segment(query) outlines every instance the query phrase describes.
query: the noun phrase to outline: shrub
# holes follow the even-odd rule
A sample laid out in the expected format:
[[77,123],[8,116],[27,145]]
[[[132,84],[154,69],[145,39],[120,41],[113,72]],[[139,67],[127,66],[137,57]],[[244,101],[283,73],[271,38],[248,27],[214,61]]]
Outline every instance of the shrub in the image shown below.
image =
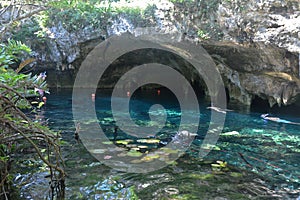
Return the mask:
[[51,186],[51,195],[55,195],[54,190],[59,191],[58,197],[64,197],[64,182],[65,174],[62,166],[63,162],[60,152],[59,143],[59,135],[51,131],[48,127],[41,125],[39,121],[34,121],[23,113],[25,109],[37,112],[26,98],[30,95],[34,95],[39,96],[41,91],[46,91],[47,87],[43,74],[36,76],[31,76],[31,74],[24,74],[16,73],[24,66],[24,62],[20,64],[18,70],[14,70],[10,67],[16,63],[21,55],[30,53],[30,49],[22,43],[10,40],[7,44],[0,44],[2,48],[0,56],[0,181],[0,199],[11,199],[11,187],[13,175],[11,173],[11,168],[15,158],[22,155],[23,149],[28,148],[33,149],[38,156],[39,159],[43,161],[50,173],[49,175]]

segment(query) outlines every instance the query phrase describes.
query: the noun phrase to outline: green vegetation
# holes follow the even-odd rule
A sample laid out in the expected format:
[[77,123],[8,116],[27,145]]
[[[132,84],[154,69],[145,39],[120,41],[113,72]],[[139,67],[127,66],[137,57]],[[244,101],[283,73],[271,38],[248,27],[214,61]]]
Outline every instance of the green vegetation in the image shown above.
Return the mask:
[[10,40],[7,41],[9,42],[5,45],[6,44],[0,44],[1,49],[0,60],[0,65],[2,69],[6,69],[16,61],[18,60],[18,56],[21,56],[25,54],[29,54],[31,51],[32,50],[25,45],[18,41]]
[[[39,4],[46,8],[37,13],[26,20],[26,23],[15,21],[11,24],[13,33],[12,38],[24,42],[34,38],[36,42],[44,38],[51,37],[51,31],[49,28],[60,25],[70,33],[79,32],[86,28],[88,31],[99,30],[103,30],[105,35],[107,27],[112,24],[114,20],[119,18],[120,16],[125,18],[132,24],[137,27],[147,27],[155,25],[155,18],[154,14],[156,9],[155,5],[151,4],[143,8],[136,6],[137,7],[132,7],[126,4],[122,4],[112,0],[104,1],[86,0],[88,1],[73,0],[71,1],[63,0],[57,1],[44,1]],[[181,13],[189,14],[192,12],[199,12],[199,19],[211,18],[211,16],[218,7],[220,0],[207,1],[199,0],[171,0],[179,10],[184,9]],[[217,24],[208,24],[207,20],[203,20],[198,30],[194,30],[198,36],[200,40],[206,40],[212,38],[221,38],[222,36],[221,32],[217,26]]]
[[[43,105],[43,102],[38,103],[37,109],[30,104],[34,103],[27,100],[27,96],[36,96],[37,98],[47,90],[47,86],[45,80],[45,74],[43,73],[38,76],[31,76],[31,74],[25,74],[17,73],[27,64],[33,60],[28,59],[20,63],[19,67],[14,71],[12,67],[18,63],[20,58],[31,53],[30,49],[25,45],[20,42],[9,40],[7,44],[0,44],[1,48],[0,57],[0,141],[0,199],[12,199],[11,192],[11,188],[13,176],[11,172],[12,168],[17,168],[16,158],[20,163],[24,155],[24,151],[28,150],[35,151],[37,157],[33,158],[43,163],[40,167],[49,172],[50,181],[53,186],[51,195],[55,194],[59,197],[64,197],[64,180],[65,174],[63,168],[63,161],[60,155],[59,139],[59,135],[51,131],[48,127],[41,125],[41,121],[33,119],[24,114],[23,110],[31,111],[31,115],[39,116],[38,108]],[[36,167],[31,163],[27,163],[29,167]],[[54,190],[60,191],[54,194]]]
[[[155,5],[150,5],[144,9],[137,7],[131,7],[124,5],[112,4],[116,1],[98,1],[92,0],[84,1],[74,0],[70,1],[66,0],[62,0],[58,1],[42,1],[44,2],[33,1],[32,4],[38,4],[42,9],[34,15],[30,15],[26,18],[26,22],[15,19],[5,25],[6,29],[11,31],[13,39],[25,42],[29,39],[35,39],[40,40],[49,36],[49,28],[60,25],[69,32],[76,32],[81,31],[85,28],[89,30],[105,30],[113,21],[115,19],[120,16],[126,17],[131,23],[137,26],[148,26],[154,23],[154,17]],[[0,32],[0,36],[6,32]]]
[[199,38],[199,39],[204,40],[210,39],[209,38],[208,33],[206,33],[206,32],[202,30],[198,30],[197,33],[197,34]]
[[110,6],[106,7],[91,1],[55,1],[49,4],[50,8],[49,10],[43,12],[42,27],[57,25],[58,22],[61,22],[64,28],[71,32],[82,29],[85,27],[100,28],[104,25],[108,18],[108,14],[111,10]]
[[119,7],[113,8],[112,12],[111,13],[112,18],[114,18],[118,16],[118,15],[122,15],[126,17],[126,19],[130,20],[130,22],[136,26],[140,27],[151,26],[154,22],[154,17],[155,19],[154,12],[157,6],[153,5],[149,5],[144,9],[142,9],[138,7],[129,7],[125,6],[123,7]]
[[39,37],[43,36],[38,34],[42,33],[41,29],[36,19],[34,18],[32,18],[32,19],[30,22],[22,24],[19,25],[18,28],[12,30],[12,35],[13,33],[12,39],[16,40],[17,41],[25,41],[29,39],[36,38],[36,34]]

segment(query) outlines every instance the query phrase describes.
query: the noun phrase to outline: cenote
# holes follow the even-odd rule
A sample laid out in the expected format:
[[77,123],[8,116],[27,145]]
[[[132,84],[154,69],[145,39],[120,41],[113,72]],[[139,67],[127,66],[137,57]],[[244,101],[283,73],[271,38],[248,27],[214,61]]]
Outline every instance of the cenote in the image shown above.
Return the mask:
[[[218,141],[208,155],[202,159],[198,158],[201,144],[207,130],[212,110],[206,108],[210,105],[209,99],[199,97],[200,116],[199,129],[192,143],[183,155],[175,161],[168,163],[164,168],[147,173],[127,173],[118,171],[107,166],[97,160],[89,153],[81,142],[77,142],[74,138],[75,127],[72,112],[72,90],[60,90],[52,89],[46,105],[40,110],[39,116],[46,120],[49,127],[56,131],[60,131],[63,140],[62,151],[66,166],[66,199],[295,199],[299,198],[300,180],[299,164],[300,160],[300,126],[291,124],[279,123],[262,119],[261,114],[268,112],[287,120],[300,123],[300,119],[294,109],[279,109],[271,110],[257,106],[253,110],[234,103],[229,104],[224,126]],[[130,108],[131,116],[137,124],[149,124],[154,126],[149,117],[149,109],[151,105],[158,104],[162,105],[167,116],[166,123],[163,129],[153,137],[146,138],[142,141],[119,130],[114,144],[127,150],[129,156],[133,157],[135,162],[151,163],[155,159],[159,159],[164,162],[168,162],[168,156],[172,154],[174,150],[163,147],[173,138],[180,122],[180,107],[172,93],[162,88],[158,96],[157,90],[137,90],[130,99]],[[27,199],[39,199],[39,197],[47,195],[48,183],[44,178],[44,174],[38,170],[30,177],[24,168],[14,182],[21,187],[21,196]],[[115,123],[110,108],[110,90],[101,90],[96,93],[95,103],[91,99],[90,103],[94,103],[98,121],[108,138],[113,142]],[[110,148],[98,149],[97,153],[103,155],[103,159],[109,160],[114,152]],[[147,152],[151,155],[151,150],[162,148],[160,156],[150,156],[146,159],[141,160],[141,154]],[[150,110],[153,115],[161,113],[161,106]],[[122,153],[117,153],[113,154],[122,157]],[[192,109],[189,114],[193,115]]]
[[300,200],[300,30],[299,0],[224,0],[100,0],[61,0],[57,1],[18,0],[0,2],[0,200],[46,199],[55,200],[204,200],[287,199]]

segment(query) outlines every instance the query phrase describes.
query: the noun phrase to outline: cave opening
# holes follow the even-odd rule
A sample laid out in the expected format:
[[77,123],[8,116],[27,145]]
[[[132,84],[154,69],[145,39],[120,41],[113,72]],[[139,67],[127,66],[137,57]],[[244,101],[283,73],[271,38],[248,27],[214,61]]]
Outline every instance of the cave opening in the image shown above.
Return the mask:
[[[104,72],[98,83],[98,89],[113,89],[124,74],[138,66],[145,64],[157,63],[171,67],[181,74],[189,82],[198,98],[204,98],[207,93],[207,87],[201,75],[197,74],[194,68],[191,63],[190,63],[180,56],[174,53],[160,49],[146,48],[132,51],[124,54],[118,58],[112,63],[109,66]],[[155,83],[139,86],[139,79],[129,79],[126,84],[122,86],[125,92],[131,91],[131,88],[136,88],[138,85],[138,91],[142,91],[152,93],[157,93],[158,90],[163,91],[167,89],[163,86]],[[143,74],[143,76],[147,76],[147,74]],[[175,83],[178,80],[174,79]],[[168,76],[168,74],[165,75]]]
[[271,108],[270,107],[269,103],[267,99],[264,99],[256,95],[255,95],[253,99],[252,100],[251,104],[250,109],[252,112],[267,113],[269,112]]
[[228,104],[230,101],[230,95],[229,90],[226,86],[225,88],[226,100]]

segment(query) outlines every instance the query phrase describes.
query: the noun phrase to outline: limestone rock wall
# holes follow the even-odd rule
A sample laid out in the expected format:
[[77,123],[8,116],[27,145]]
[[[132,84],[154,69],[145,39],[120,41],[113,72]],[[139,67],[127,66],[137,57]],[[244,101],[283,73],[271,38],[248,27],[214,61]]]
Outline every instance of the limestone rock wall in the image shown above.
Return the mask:
[[173,24],[180,24],[179,30],[184,32],[187,40],[194,42],[201,42],[203,46],[213,57],[218,65],[231,99],[237,100],[245,104],[250,105],[253,99],[257,97],[268,101],[270,106],[291,104],[299,98],[300,87],[299,83],[300,53],[300,4],[298,0],[282,0],[278,1],[268,0],[252,0],[246,1],[240,0],[220,1],[216,0],[208,1],[203,1],[199,0],[189,4],[174,4],[174,11],[170,10],[169,13],[173,16]]
[[285,105],[293,103],[297,98],[299,94],[300,82],[298,77],[299,71],[298,64],[299,60],[297,55],[279,47],[258,43],[250,47],[246,47],[231,43],[217,42],[219,43],[211,43],[203,44],[203,46],[210,54],[214,58],[221,73],[226,86],[229,92],[230,98],[237,100],[246,104],[250,105],[255,96],[256,96],[269,101],[270,107],[276,104],[281,105]]
[[65,29],[61,22],[47,27],[46,36],[43,40],[32,40],[27,42],[34,51],[39,64],[37,71],[48,70],[48,82],[51,87],[72,87],[78,68],[88,53],[98,44],[106,38],[112,35],[127,32],[137,35],[150,34],[174,34],[177,41],[186,40],[192,42],[201,43],[214,59],[223,77],[225,85],[229,93],[229,97],[249,105],[255,96],[269,101],[270,106],[291,104],[298,99],[300,92],[299,80],[300,26],[300,7],[299,0],[251,0],[247,1],[239,0],[222,1],[218,0],[206,0],[188,1],[173,3],[166,0],[161,0],[156,2],[153,8],[153,18],[149,21],[142,24],[135,23],[133,18],[125,15],[119,15],[102,22],[103,24],[97,28],[88,26],[72,31]]

